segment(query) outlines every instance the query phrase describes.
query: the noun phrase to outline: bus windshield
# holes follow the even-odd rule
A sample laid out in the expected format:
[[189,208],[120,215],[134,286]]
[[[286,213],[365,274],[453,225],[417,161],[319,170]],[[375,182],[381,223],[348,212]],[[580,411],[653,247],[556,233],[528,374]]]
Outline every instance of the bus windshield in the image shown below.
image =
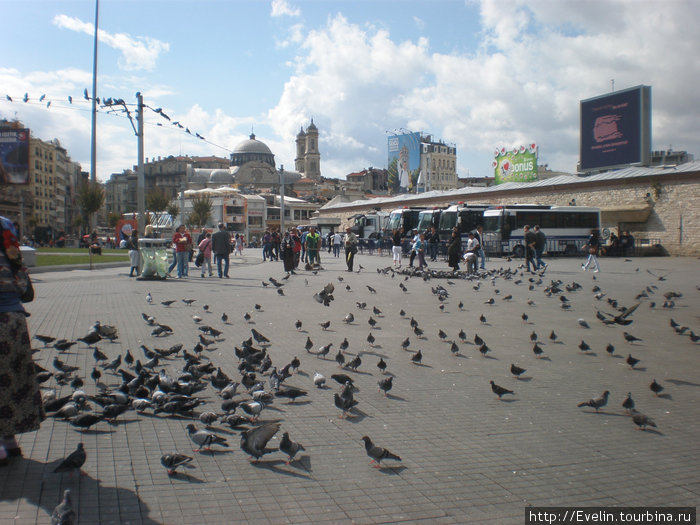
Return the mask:
[[497,233],[501,231],[502,221],[502,215],[497,215],[493,216],[483,216],[484,227],[484,231],[490,233]]
[[424,232],[430,229],[432,225],[433,215],[433,211],[427,211],[419,213],[419,221],[417,226],[418,232]]
[[456,226],[457,220],[457,211],[443,211],[440,217],[439,226],[440,231],[447,231],[452,230]]
[[392,231],[400,226],[401,217],[401,213],[399,212],[395,212],[397,213],[391,213],[388,221],[386,229],[389,231]]

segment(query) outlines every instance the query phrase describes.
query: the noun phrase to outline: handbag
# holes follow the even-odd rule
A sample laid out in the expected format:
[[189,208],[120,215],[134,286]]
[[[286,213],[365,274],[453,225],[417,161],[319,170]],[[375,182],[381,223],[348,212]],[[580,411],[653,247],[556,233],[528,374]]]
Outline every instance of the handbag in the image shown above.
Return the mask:
[[20,297],[21,303],[27,303],[33,301],[35,294],[33,286],[29,275],[27,275],[27,287],[24,292]]
[[597,248],[592,246],[590,246],[589,249],[589,254],[595,255],[597,252]]
[[204,254],[201,250],[196,257],[195,262],[195,266],[198,267],[202,266],[202,265],[204,261]]

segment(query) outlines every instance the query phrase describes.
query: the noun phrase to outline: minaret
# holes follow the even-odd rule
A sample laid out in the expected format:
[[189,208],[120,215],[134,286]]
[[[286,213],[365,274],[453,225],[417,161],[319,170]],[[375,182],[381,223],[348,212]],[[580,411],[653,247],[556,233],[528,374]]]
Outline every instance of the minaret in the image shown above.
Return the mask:
[[321,176],[320,163],[320,156],[318,140],[318,130],[311,118],[311,122],[306,131],[306,139],[304,159],[304,171],[305,177],[315,180],[320,180]]
[[297,172],[302,173],[304,172],[304,157],[306,146],[306,135],[302,127],[297,135],[296,140],[296,148],[295,169]]

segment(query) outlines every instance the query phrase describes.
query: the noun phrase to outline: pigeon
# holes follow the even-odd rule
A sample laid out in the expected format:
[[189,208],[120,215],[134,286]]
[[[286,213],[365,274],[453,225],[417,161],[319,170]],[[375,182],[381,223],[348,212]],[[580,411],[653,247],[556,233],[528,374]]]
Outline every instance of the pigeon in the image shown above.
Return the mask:
[[598,412],[602,408],[607,405],[608,399],[610,392],[606,390],[600,397],[592,399],[579,403],[576,407],[581,407],[586,406],[594,408]]
[[482,313],[479,318],[479,319],[482,324],[486,324],[487,321],[485,316]]
[[330,319],[329,321],[323,322],[318,324],[321,326],[324,331],[328,329],[331,323]]
[[345,339],[340,343],[339,349],[343,351],[347,350],[349,346],[349,342],[348,342],[347,338],[343,338]]
[[657,426],[653,420],[647,416],[643,414],[639,413],[635,411],[632,418],[634,423],[636,424],[638,428],[642,430],[646,430],[646,427],[649,426],[656,428]]
[[374,328],[377,323],[377,322],[371,315],[368,320],[368,324]]
[[410,338],[407,337],[401,344],[401,346],[405,351],[410,345]]
[[56,340],[56,338],[50,336],[46,336],[38,334],[35,334],[33,337],[37,339],[43,343],[45,347]]
[[490,351],[490,349],[485,343],[479,347],[479,351],[485,358],[486,354]]
[[522,319],[524,323],[527,323],[529,318],[529,316],[525,313],[524,312],[521,316],[521,320]]
[[520,379],[520,377],[526,370],[514,364],[511,364],[510,370],[513,375]]
[[153,300],[152,296],[150,292],[147,292],[146,299],[146,300],[150,305],[153,301]]
[[176,469],[181,466],[189,464],[193,459],[193,458],[182,454],[174,453],[162,455],[160,459],[161,464],[167,469],[168,475],[176,475]]
[[638,341],[642,341],[642,339],[638,338],[631,334],[627,332],[623,332],[623,334],[625,341],[631,344]]
[[630,366],[633,370],[635,366],[640,360],[630,355],[632,354],[628,354],[628,356],[626,360],[627,364],[630,365]]
[[300,320],[296,320],[295,325],[296,330],[299,331],[301,330],[302,326],[302,321]]
[[374,464],[375,468],[380,468],[380,464],[383,459],[389,459],[399,461],[402,459],[397,455],[392,453],[387,449],[376,446],[368,436],[363,436],[362,439],[364,442],[365,449],[367,454],[371,459],[370,464]]
[[534,330],[530,335],[530,340],[531,342],[535,342],[538,340],[538,336],[536,332]]
[[281,296],[285,296],[284,290],[281,288],[277,288],[277,294]]
[[176,302],[174,301],[176,300],[168,300],[164,301],[161,301],[161,304],[166,307],[168,307]]
[[411,362],[415,364],[421,364],[422,358],[423,357],[422,352],[423,351],[419,350],[411,357]]
[[230,447],[226,440],[226,439],[206,430],[197,430],[195,426],[191,423],[186,426],[186,429],[189,439],[199,447],[193,451],[198,452],[202,449],[209,450],[211,446],[217,444],[227,448]]
[[484,340],[477,334],[475,334],[474,339],[474,344],[480,346],[484,344]]
[[394,377],[390,376],[389,377],[382,379],[378,382],[379,390],[384,392],[385,397],[386,396],[388,392],[393,386],[393,378]]
[[322,359],[326,359],[326,357],[329,353],[331,348],[333,345],[333,343],[329,343],[329,344],[322,346],[318,351],[316,355]]
[[508,394],[514,395],[514,392],[498,385],[492,380],[490,382],[493,393],[497,395],[500,401],[501,398],[502,400],[502,396]]
[[631,393],[628,392],[628,393],[622,404],[622,406],[628,413],[632,413],[633,409],[634,409],[635,405],[634,401],[631,396]]
[[182,302],[186,304],[187,306],[191,306],[196,300],[197,299],[182,299]]
[[578,318],[578,324],[582,327],[588,329],[590,328],[590,326],[584,319],[580,318],[579,320]]
[[583,340],[582,339],[580,343],[579,343],[578,347],[582,352],[586,352],[590,350],[591,349],[589,345]]
[[650,389],[654,394],[654,395],[658,397],[658,396],[664,389],[665,388],[654,379],[653,380],[649,387]]
[[357,367],[358,369],[362,362],[362,361],[359,355],[346,364],[346,368],[350,369],[354,371],[357,371]]
[[441,329],[439,329],[438,333],[438,337],[443,340],[447,339],[447,334]]
[[383,375],[385,372],[387,367],[387,363],[381,357],[376,366],[380,371]]
[[199,421],[206,425],[208,427],[213,423],[219,418],[219,416],[213,412],[204,412],[199,415]]
[[51,525],[73,525],[76,521],[77,516],[73,508],[71,498],[71,489],[65,489],[62,501],[55,507],[51,515]]
[[278,450],[276,449],[266,448],[267,443],[278,431],[280,427],[280,423],[269,423],[250,430],[244,431],[241,434],[240,448],[251,456],[255,458],[254,462],[257,462],[264,454]]
[[551,341],[556,342],[556,341],[558,338],[557,334],[552,330],[550,333],[549,338]]
[[336,407],[342,411],[339,417],[341,419],[345,418],[349,410],[357,405],[359,403],[352,397],[352,393],[347,397],[342,397],[336,392],[334,395],[334,402]]
[[78,443],[76,450],[64,459],[54,470],[55,473],[62,472],[72,472],[75,470],[80,470],[87,458],[83,443]]
[[611,356],[612,356],[615,350],[615,347],[611,344],[609,343],[606,347],[606,352]]
[[307,338],[305,345],[305,348],[307,352],[311,350],[312,347],[313,349],[313,343],[308,335]]
[[314,372],[313,381],[314,385],[318,388],[324,388],[326,384],[326,377],[320,373],[318,372]]
[[275,397],[284,397],[288,398],[290,403],[295,402],[298,397],[302,397],[307,395],[307,392],[298,388],[288,387],[288,388],[275,392]]
[[338,363],[339,367],[343,367],[345,363],[345,356],[342,350],[339,350],[335,357],[336,362]]
[[370,332],[367,337],[366,340],[368,343],[370,347],[374,347],[375,338],[374,337],[371,332]]
[[366,285],[367,289],[371,292],[369,293],[376,294],[376,289],[375,289],[372,287],[368,285]]
[[74,345],[78,343],[74,341],[60,340],[54,343],[53,347],[58,350],[62,352],[67,350]]
[[225,312],[221,314],[221,321],[226,324],[228,323],[228,316]]
[[305,451],[306,449],[299,443],[292,441],[289,437],[289,433],[284,431],[282,438],[280,442],[279,450],[284,453],[287,454],[288,458],[286,465],[289,465],[291,461],[293,461],[295,455],[300,451]]
[[344,318],[343,321],[347,324],[351,324],[354,320],[354,316],[352,313],[348,313]]
[[68,365],[62,361],[58,357],[54,357],[53,363],[53,367],[61,372],[67,373],[71,373],[80,369],[80,367]]

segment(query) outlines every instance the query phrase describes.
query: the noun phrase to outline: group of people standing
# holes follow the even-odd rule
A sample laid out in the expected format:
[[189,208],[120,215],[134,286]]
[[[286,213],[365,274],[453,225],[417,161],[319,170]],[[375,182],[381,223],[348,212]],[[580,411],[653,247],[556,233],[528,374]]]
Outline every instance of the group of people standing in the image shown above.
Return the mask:
[[[242,254],[243,239],[240,235],[232,241],[230,234],[225,228],[224,223],[218,223],[218,232],[212,233],[203,229],[197,240],[198,258],[197,262],[201,270],[201,277],[213,277],[213,256],[219,278],[229,278],[230,254],[234,251]],[[178,280],[189,276],[189,263],[194,245],[192,238],[185,225],[181,224],[177,229],[172,239],[173,243],[174,259],[166,275],[170,278],[172,270],[176,268]]]
[[[303,262],[308,265],[320,264],[320,257],[319,252],[322,246],[321,237],[313,225],[302,233],[296,228],[286,231],[283,236],[281,244],[281,254],[284,265],[284,270],[288,273],[294,274],[300,263]],[[353,271],[354,257],[357,252],[358,242],[356,235],[352,233],[351,229],[347,228],[345,237],[337,233],[332,235],[334,250],[339,254],[341,242],[345,245],[347,271]],[[337,238],[340,242],[336,243]]]

